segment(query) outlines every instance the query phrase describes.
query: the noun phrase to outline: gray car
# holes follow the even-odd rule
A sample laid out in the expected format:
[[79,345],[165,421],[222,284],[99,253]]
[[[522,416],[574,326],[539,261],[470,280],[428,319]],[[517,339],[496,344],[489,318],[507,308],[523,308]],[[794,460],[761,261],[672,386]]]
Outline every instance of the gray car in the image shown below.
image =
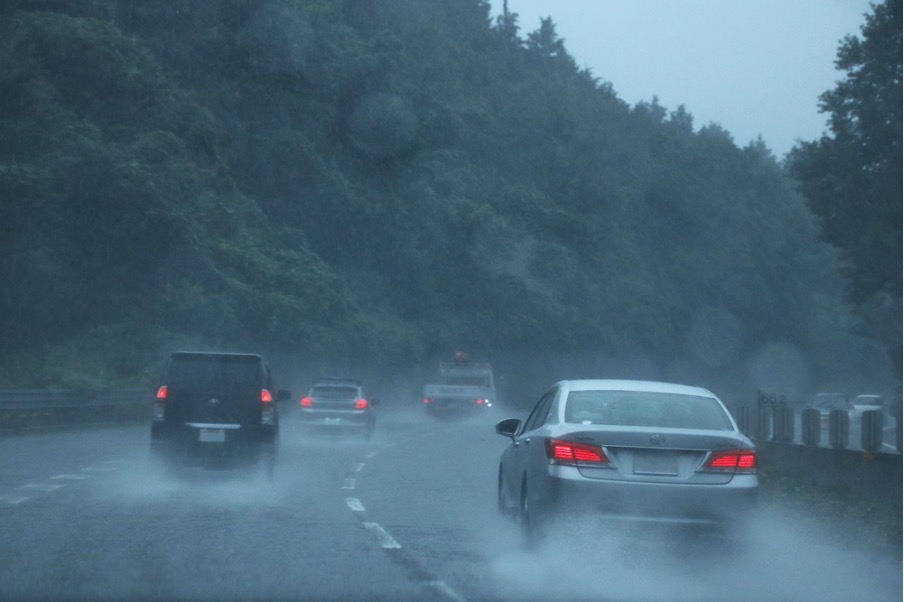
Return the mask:
[[723,525],[740,521],[756,507],[758,491],[757,458],[754,444],[739,429],[722,402],[714,394],[703,388],[655,382],[616,380],[574,380],[558,382],[542,396],[525,421],[509,419],[498,422],[495,431],[513,440],[501,456],[498,477],[498,501],[500,512],[518,515],[524,535],[531,541],[541,534],[549,519],[559,514],[585,513],[613,519],[688,525]]
[[379,402],[375,399],[368,401],[365,397],[361,383],[357,380],[344,378],[324,378],[315,382],[306,396],[300,400],[300,422],[304,427],[332,430],[362,431],[369,439],[375,428],[376,419],[372,407]]

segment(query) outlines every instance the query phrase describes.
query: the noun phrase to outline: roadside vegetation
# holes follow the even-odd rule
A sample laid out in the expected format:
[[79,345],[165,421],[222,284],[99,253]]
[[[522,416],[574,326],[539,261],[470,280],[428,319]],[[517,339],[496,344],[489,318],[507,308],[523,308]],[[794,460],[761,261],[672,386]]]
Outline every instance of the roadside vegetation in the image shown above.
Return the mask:
[[[254,349],[272,355],[397,375],[463,348],[480,358],[505,357],[510,384],[535,380],[543,385],[573,370],[597,374],[616,361],[632,362],[644,376],[691,379],[721,392],[755,390],[751,374],[799,365],[809,385],[845,379],[885,388],[900,377],[900,339],[882,333],[900,333],[901,257],[901,222],[901,1],[878,4],[861,43],[845,42],[841,67],[851,74],[825,101],[833,129],[823,140],[796,148],[786,166],[760,141],[736,141],[717,124],[696,125],[689,108],[666,109],[654,99],[630,107],[602,75],[578,68],[549,19],[525,34],[514,13],[493,19],[483,0],[428,2],[419,0],[152,2],[124,0],[13,0],[0,7],[0,281],[0,386],[104,386],[114,383],[145,383],[167,353],[178,348]],[[853,179],[837,192],[825,179],[862,171],[866,160],[877,183],[866,195]],[[892,136],[862,135],[870,156],[830,150],[867,125]],[[859,86],[884,90],[867,107],[889,118],[880,124],[855,112],[866,103]]]
[[839,484],[832,485],[815,483],[787,473],[778,467],[770,466],[760,476],[760,506],[762,511],[794,516],[818,529],[820,535],[826,536],[850,549],[860,549],[866,552],[902,554],[902,544],[904,537],[902,530],[902,509],[899,492],[897,503],[889,491],[877,492],[866,492],[847,485]]

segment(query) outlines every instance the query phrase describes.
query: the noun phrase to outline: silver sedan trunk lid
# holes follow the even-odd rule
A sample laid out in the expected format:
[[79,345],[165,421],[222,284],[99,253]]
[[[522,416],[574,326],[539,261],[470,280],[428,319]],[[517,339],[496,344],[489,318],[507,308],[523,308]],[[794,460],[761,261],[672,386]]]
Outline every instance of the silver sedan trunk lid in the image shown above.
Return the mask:
[[604,468],[579,465],[578,469],[583,476],[596,479],[647,482],[681,482],[689,484],[715,485],[729,483],[734,475],[730,472],[699,472],[710,452],[752,448],[750,442],[732,432],[716,432],[705,430],[673,429],[651,429],[640,427],[621,427],[615,428],[600,427],[571,433],[561,438],[568,440],[602,447],[610,461],[610,466]]

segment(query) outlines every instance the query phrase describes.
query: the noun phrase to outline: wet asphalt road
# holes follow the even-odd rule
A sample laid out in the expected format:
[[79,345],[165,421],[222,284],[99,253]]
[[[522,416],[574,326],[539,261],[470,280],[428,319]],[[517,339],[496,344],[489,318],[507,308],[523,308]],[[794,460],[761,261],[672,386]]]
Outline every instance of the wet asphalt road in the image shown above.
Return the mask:
[[812,525],[785,516],[763,515],[741,542],[726,545],[686,540],[659,533],[614,533],[571,522],[562,526],[563,533],[537,550],[523,550],[515,521],[496,515],[496,474],[499,455],[508,442],[492,430],[498,413],[465,420],[429,420],[415,410],[382,414],[374,438],[303,433],[297,429],[291,411],[284,412],[279,462],[272,482],[254,471],[188,469],[176,475],[164,474],[149,458],[147,425],[38,433],[0,437],[0,600],[542,600],[901,600],[901,558],[863,553],[819,538]]

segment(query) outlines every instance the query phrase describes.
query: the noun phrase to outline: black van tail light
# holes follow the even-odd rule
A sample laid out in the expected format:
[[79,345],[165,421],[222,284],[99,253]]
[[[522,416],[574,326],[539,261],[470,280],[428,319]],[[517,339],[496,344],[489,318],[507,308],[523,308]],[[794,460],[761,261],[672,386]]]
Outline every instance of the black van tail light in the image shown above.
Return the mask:
[[261,389],[261,423],[264,425],[274,425],[275,423],[276,417],[274,405],[272,402],[272,396],[268,389]]
[[301,407],[309,408],[313,407],[313,402],[311,398],[309,397],[305,397],[300,400],[300,403]]
[[153,409],[153,421],[163,421],[165,416],[165,409],[167,393],[167,386],[163,385],[158,388]]
[[368,402],[364,399],[357,399],[355,402],[354,409],[358,410],[362,410],[367,408],[368,406]]
[[609,460],[602,448],[598,446],[557,439],[546,438],[546,450],[548,461],[552,464],[606,467],[611,465]]

